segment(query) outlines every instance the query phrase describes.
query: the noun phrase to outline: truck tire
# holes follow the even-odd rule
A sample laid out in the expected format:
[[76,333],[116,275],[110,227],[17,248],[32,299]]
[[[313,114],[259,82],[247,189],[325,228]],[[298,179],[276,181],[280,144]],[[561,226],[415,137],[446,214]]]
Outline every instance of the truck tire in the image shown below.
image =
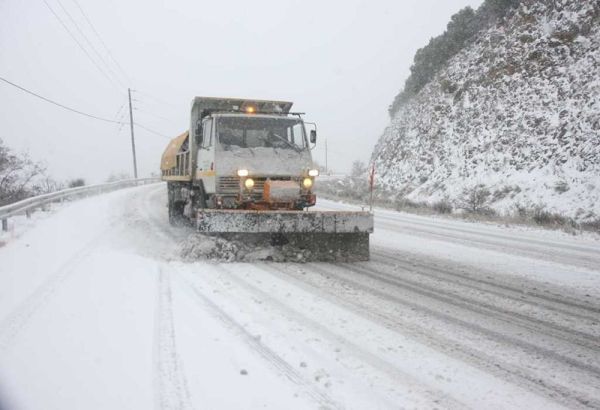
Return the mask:
[[204,187],[203,181],[200,181],[198,189],[198,208],[202,209],[206,209],[207,207],[207,200],[206,193]]
[[168,191],[168,207],[169,223],[173,226],[181,226],[185,224],[185,217],[183,213],[185,204],[184,202],[176,200],[176,195],[175,191],[179,187],[174,183],[167,183]]

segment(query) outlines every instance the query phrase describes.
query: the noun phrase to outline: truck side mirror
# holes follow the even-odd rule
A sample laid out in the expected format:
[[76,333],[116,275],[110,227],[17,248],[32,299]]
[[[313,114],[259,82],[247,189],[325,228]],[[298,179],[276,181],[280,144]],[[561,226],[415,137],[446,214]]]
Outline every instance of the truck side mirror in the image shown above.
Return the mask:
[[316,130],[311,130],[310,133],[310,143],[315,144],[317,139],[317,134]]

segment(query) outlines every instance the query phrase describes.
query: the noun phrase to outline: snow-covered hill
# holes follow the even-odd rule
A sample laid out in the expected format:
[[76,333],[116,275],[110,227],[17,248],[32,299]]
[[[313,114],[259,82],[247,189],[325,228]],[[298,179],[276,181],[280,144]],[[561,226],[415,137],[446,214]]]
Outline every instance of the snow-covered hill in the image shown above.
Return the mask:
[[500,212],[511,213],[518,207],[543,208],[585,221],[596,220],[600,214],[600,3],[596,0],[524,0],[516,11],[504,20],[477,35],[475,41],[457,55],[413,98],[399,109],[377,144],[373,156],[382,186],[415,200],[435,201],[445,199],[458,202],[464,190],[483,183],[489,191],[489,205]]

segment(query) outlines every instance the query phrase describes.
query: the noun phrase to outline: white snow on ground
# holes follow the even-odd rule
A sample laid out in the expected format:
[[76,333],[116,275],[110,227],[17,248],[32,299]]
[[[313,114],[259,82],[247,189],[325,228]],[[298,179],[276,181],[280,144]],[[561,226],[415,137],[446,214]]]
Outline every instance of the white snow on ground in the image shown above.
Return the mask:
[[[527,278],[594,293],[600,296],[600,276],[598,269],[600,262],[600,237],[593,235],[574,236],[558,231],[519,227],[505,227],[501,225],[458,221],[434,216],[422,216],[381,209],[376,209],[375,227],[376,233],[372,238],[373,245],[400,249],[404,252],[464,264],[488,271],[493,274]],[[320,199],[318,209],[329,209],[360,210],[364,208]]]
[[[597,407],[600,403],[600,244],[590,237],[568,237],[558,232],[517,229],[376,210],[376,232],[372,237],[372,262],[354,264],[216,263],[204,260],[190,262],[179,253],[194,231],[168,226],[164,184],[129,189],[67,204],[51,213],[15,222],[16,235],[4,235],[0,258],[0,408],[19,409],[276,408],[524,408]],[[347,209],[348,205],[319,201],[322,208]]]

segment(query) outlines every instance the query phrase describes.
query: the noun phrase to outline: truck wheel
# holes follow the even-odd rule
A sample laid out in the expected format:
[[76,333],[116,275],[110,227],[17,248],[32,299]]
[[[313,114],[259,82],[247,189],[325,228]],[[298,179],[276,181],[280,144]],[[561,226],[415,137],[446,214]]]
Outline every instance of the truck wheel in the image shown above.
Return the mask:
[[206,209],[207,207],[206,195],[203,182],[201,180],[200,183],[198,193],[199,200],[198,203],[198,207],[201,209]]
[[175,193],[176,185],[168,183],[168,207],[169,223],[174,226],[182,226],[185,222],[185,218],[183,212],[185,203],[181,201],[176,201]]
[[180,203],[174,203],[169,206],[169,221],[172,226],[180,226],[184,225],[186,221],[183,212],[184,204]]

